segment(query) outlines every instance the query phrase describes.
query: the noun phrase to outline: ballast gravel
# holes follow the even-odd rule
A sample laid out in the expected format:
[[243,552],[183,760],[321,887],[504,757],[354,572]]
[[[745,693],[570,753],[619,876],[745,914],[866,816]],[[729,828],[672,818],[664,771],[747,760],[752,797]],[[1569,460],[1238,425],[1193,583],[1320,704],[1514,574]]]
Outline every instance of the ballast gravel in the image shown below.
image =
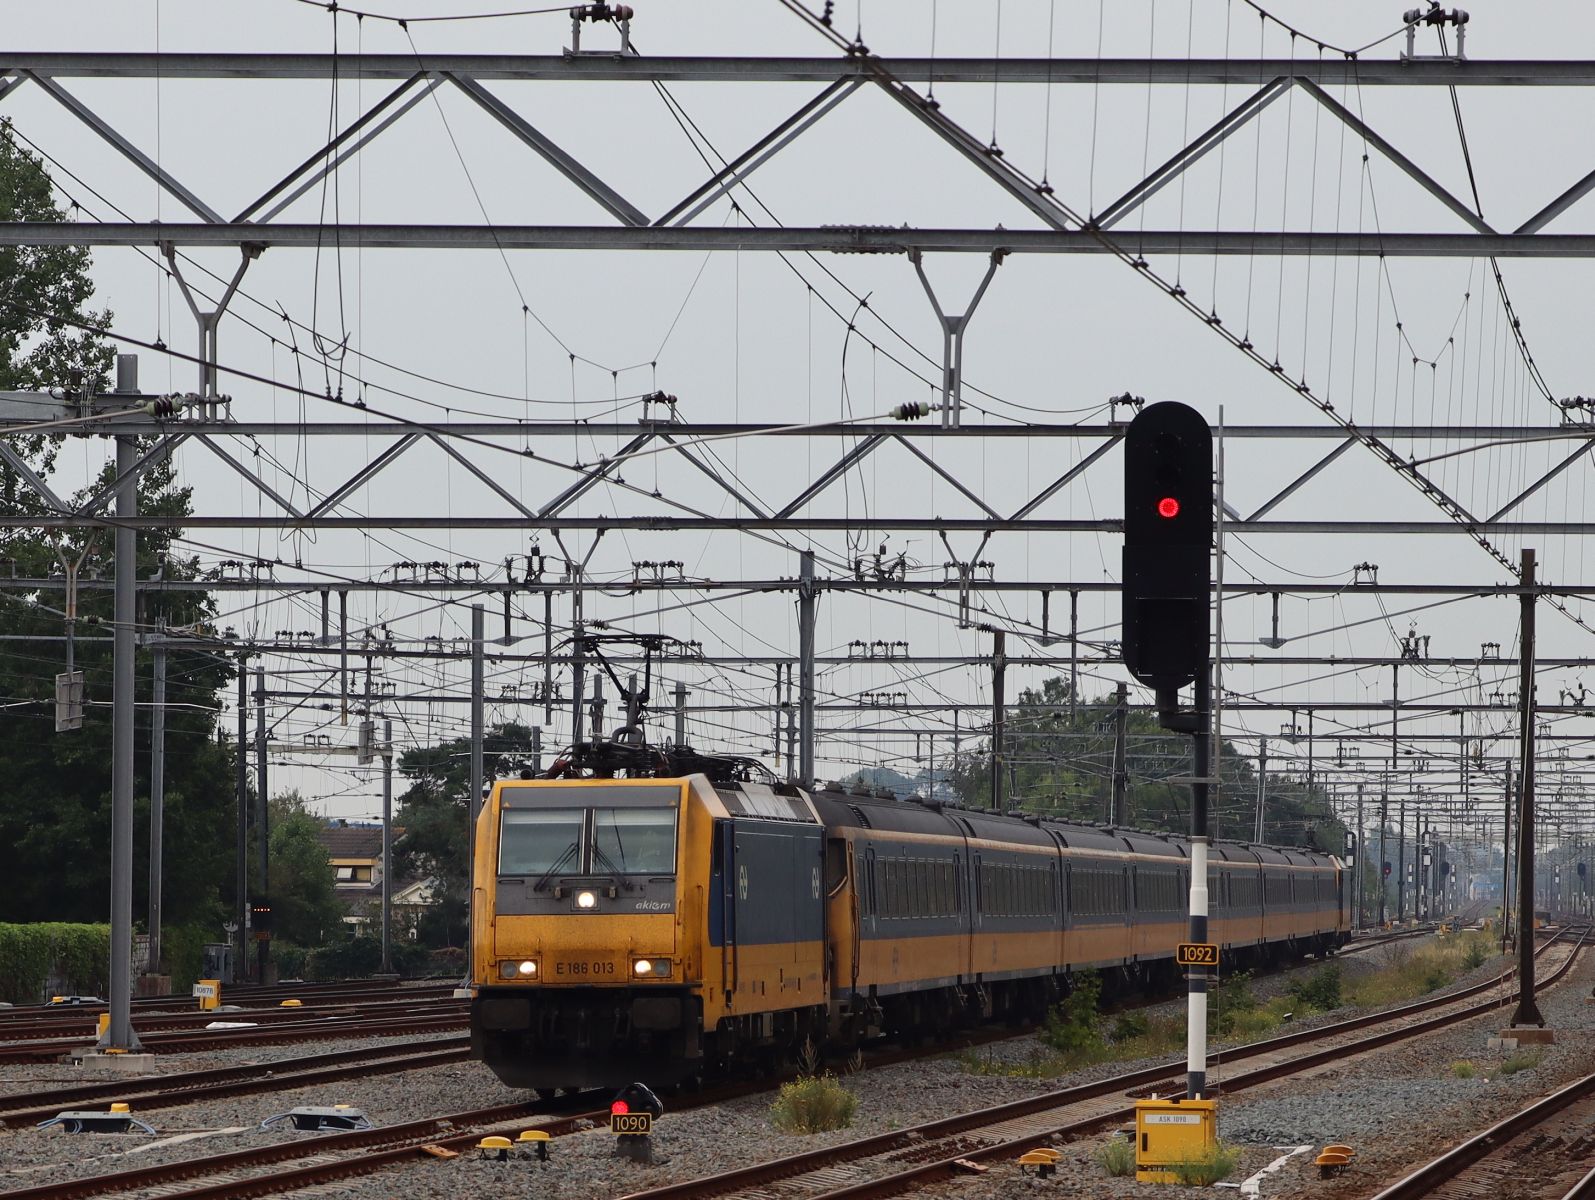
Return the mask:
[[[1223,1103],[1220,1135],[1241,1154],[1235,1183],[1279,1156],[1275,1148],[1344,1139],[1359,1148],[1355,1169],[1343,1181],[1320,1182],[1308,1153],[1262,1181],[1262,1195],[1343,1199],[1370,1194],[1402,1165],[1428,1159],[1446,1137],[1454,1142],[1586,1069],[1595,1056],[1595,1005],[1586,1004],[1595,967],[1587,962],[1540,1002],[1559,1039],[1535,1069],[1499,1078],[1484,1039],[1505,1024],[1509,1010],[1294,1081],[1238,1094]],[[547,1164],[523,1157],[502,1163],[468,1152],[452,1160],[432,1160],[314,1189],[314,1195],[413,1200],[492,1194],[531,1194],[559,1200],[601,1200],[875,1134],[1151,1065],[1120,1062],[1044,1079],[972,1074],[957,1054],[845,1075],[842,1082],[860,1098],[853,1126],[826,1135],[788,1136],[771,1127],[768,1093],[696,1109],[687,1108],[691,1097],[666,1098],[667,1112],[656,1128],[652,1166],[621,1160],[606,1128],[555,1138]],[[312,1153],[318,1135],[258,1129],[260,1120],[300,1105],[353,1104],[382,1126],[528,1099],[528,1094],[503,1087],[480,1063],[464,1064],[149,1112],[158,1137],[0,1129],[0,1191],[289,1140],[302,1141]],[[987,1175],[938,1186],[931,1194],[984,1200],[1001,1196],[1155,1196],[1157,1186],[1109,1177],[1095,1158],[1101,1137],[1066,1145],[1058,1177],[1046,1180],[1020,1173],[1014,1163],[994,1163]],[[310,1053],[392,1045],[390,1038],[163,1057],[162,1074],[249,1061],[269,1062]],[[29,1067],[0,1070],[0,1092],[32,1091],[97,1079],[71,1067]],[[1001,1041],[974,1053],[1025,1063],[1040,1048],[1034,1037]],[[1381,947],[1341,960],[1347,975],[1379,965]],[[1252,988],[1261,998],[1287,986],[1289,973],[1258,978]],[[1481,1067],[1473,1080],[1451,1075],[1449,1064],[1464,1057]],[[1498,976],[1499,962],[1471,973],[1480,979]],[[1183,1013],[1183,999],[1158,1007]],[[166,1140],[190,1132],[202,1135],[180,1143]],[[1349,1015],[1342,1012],[1313,1018],[1327,1022]]]

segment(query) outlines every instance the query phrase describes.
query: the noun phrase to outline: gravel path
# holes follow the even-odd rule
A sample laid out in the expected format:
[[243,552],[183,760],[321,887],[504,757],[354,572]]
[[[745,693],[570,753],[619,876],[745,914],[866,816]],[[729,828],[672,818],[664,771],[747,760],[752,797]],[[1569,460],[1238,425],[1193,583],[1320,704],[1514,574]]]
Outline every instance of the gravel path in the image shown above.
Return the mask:
[[[560,1137],[551,1144],[551,1162],[489,1162],[468,1154],[314,1190],[316,1195],[407,1200],[527,1192],[560,1200],[600,1200],[773,1157],[853,1139],[1122,1072],[1154,1062],[1104,1064],[1057,1078],[1033,1079],[971,1074],[954,1055],[845,1076],[861,1103],[851,1129],[805,1137],[784,1136],[769,1125],[769,1094],[692,1110],[667,1111],[654,1138],[656,1163],[648,1167],[618,1160],[607,1129]],[[1563,983],[1543,1005],[1548,1019],[1572,1032],[1533,1070],[1500,1080],[1458,1079],[1447,1073],[1451,1061],[1468,1056],[1484,1066],[1483,1038],[1503,1022],[1495,1016],[1415,1045],[1391,1047],[1369,1063],[1232,1099],[1224,1108],[1222,1133],[1242,1154],[1237,1181],[1277,1156],[1273,1144],[1320,1144],[1333,1134],[1359,1146],[1358,1173],[1341,1184],[1320,1184],[1314,1171],[1295,1164],[1265,1181],[1265,1195],[1311,1190],[1315,1198],[1367,1196],[1392,1163],[1432,1150],[1432,1141],[1420,1132],[1401,1142],[1400,1124],[1415,1111],[1431,1112],[1437,1091],[1458,1108],[1484,1114],[1494,1102],[1504,1114],[1522,1094],[1550,1091],[1549,1081],[1591,1057],[1595,1009],[1582,1005],[1593,969],[1588,964],[1579,971],[1583,983]],[[499,1084],[479,1063],[148,1113],[161,1138],[0,1130],[0,1190],[283,1140],[315,1141],[314,1135],[258,1130],[259,1120],[299,1105],[354,1104],[381,1126],[527,1098]],[[986,1178],[934,1190],[949,1196],[1080,1195],[1121,1197],[1153,1187],[1109,1178],[1094,1160],[1095,1143],[1068,1146],[1059,1179],[1044,1181],[1020,1176],[1012,1164],[997,1164]],[[162,1058],[164,1072],[388,1044],[388,1038],[252,1048],[247,1059],[222,1051]],[[30,1066],[0,1075],[0,1091],[30,1091],[91,1078],[75,1068]],[[1004,1060],[1025,1062],[1040,1046],[1033,1038],[1014,1038],[989,1048]],[[1342,961],[1346,976],[1378,966],[1384,947]],[[1291,973],[1259,978],[1253,988],[1261,999],[1286,988]],[[169,1145],[159,1139],[200,1130],[214,1135]],[[1157,1008],[1183,1013],[1183,998]],[[1492,962],[1473,974],[1483,978],[1499,970]]]

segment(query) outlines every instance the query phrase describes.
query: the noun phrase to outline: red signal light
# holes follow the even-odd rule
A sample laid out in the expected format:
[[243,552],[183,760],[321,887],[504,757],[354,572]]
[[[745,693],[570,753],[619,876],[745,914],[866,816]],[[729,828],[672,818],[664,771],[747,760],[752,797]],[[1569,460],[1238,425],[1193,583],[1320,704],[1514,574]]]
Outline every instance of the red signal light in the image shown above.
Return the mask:
[[1179,515],[1181,505],[1177,498],[1166,496],[1159,500],[1156,507],[1160,518],[1171,519]]
[[618,1099],[612,1102],[610,1109],[611,1113],[615,1115],[623,1115],[628,1114],[630,1110],[628,1102],[624,1100]]

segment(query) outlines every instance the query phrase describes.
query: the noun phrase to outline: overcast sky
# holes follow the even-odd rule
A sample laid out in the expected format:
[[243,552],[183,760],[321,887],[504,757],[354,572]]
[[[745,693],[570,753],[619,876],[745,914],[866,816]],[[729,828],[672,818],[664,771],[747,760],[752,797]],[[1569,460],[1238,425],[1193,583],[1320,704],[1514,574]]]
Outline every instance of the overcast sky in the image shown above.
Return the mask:
[[[682,420],[798,422],[867,417],[933,394],[941,332],[910,264],[900,256],[352,250],[330,238],[317,250],[270,249],[250,268],[221,331],[221,362],[282,385],[223,379],[238,420],[348,420],[350,411],[287,389],[333,390],[408,419],[638,420],[644,393],[674,394]],[[1357,423],[1550,426],[1559,418],[1525,371],[1487,261],[1151,257],[1152,268],[1281,365],[1278,376],[1250,362],[1130,267],[1107,257],[1009,257],[970,322],[965,423],[1105,423],[1110,395],[1183,400],[1229,425],[1328,423],[1295,386],[1302,382]],[[1466,225],[1297,89],[1118,227],[1127,246],[1139,229],[1463,231]],[[864,88],[827,116],[694,225],[855,224],[1036,228],[1039,222],[876,89]],[[1411,627],[1441,660],[1517,643],[1515,601],[1290,594],[1292,584],[1352,582],[1354,564],[1377,563],[1381,582],[1505,583],[1501,566],[1462,533],[1417,538],[1233,536],[1226,575],[1280,589],[1281,656],[1393,655]],[[443,87],[281,216],[284,221],[602,225],[605,213],[454,89]],[[61,79],[63,84],[220,212],[237,212],[390,89],[388,82]],[[886,55],[1317,58],[1322,51],[1240,0],[1139,3],[869,3],[837,5],[837,27]],[[398,25],[286,0],[230,3],[6,4],[11,49],[393,53],[558,52],[570,42],[566,16]],[[1251,91],[1250,86],[938,86],[943,111],[1082,212],[1097,212]],[[818,84],[493,84],[493,91],[653,218],[706,177],[701,153],[734,155],[821,89]],[[1510,230],[1590,169],[1577,136],[1595,114],[1579,89],[1463,89],[1457,95],[1485,219]],[[902,693],[910,703],[990,703],[989,634],[960,628],[952,598],[890,596],[822,600],[819,653],[845,656],[850,641],[907,641],[914,653],[978,657],[971,667],[835,666],[821,673],[821,702],[851,704],[863,693]],[[810,545],[828,576],[883,544],[922,580],[978,549],[972,534],[931,535],[751,534],[613,533],[592,550],[589,575],[622,583],[638,561],[680,561],[688,581],[789,577]],[[563,552],[536,530],[204,535],[190,544],[207,564],[238,555],[280,561],[279,578],[391,579],[395,562],[478,561],[490,577],[510,554]],[[190,215],[36,87],[6,95],[2,110],[41,152],[82,220],[188,220]],[[621,587],[586,599],[585,619],[702,642],[708,655],[791,656],[797,644],[792,595],[629,594]],[[632,31],[642,54],[831,54],[826,42],[776,3],[645,3]],[[1554,398],[1588,390],[1587,263],[1503,261],[1501,271],[1525,338]],[[1330,91],[1458,196],[1472,196],[1450,97],[1443,89],[1334,87]],[[949,473],[998,512],[1012,512],[1098,444],[1088,439],[985,439],[927,445]],[[344,514],[509,514],[512,510],[456,462],[425,444],[346,499]],[[1068,583],[1117,579],[1115,535],[996,535],[981,553],[999,578],[1047,585],[1050,630],[1067,629]],[[896,445],[810,504],[811,515],[974,516],[979,509]],[[1438,509],[1359,446],[1272,512],[1271,518],[1442,519]],[[152,251],[99,249],[93,272],[118,332],[194,352],[195,325]],[[823,712],[822,778],[881,762],[913,774],[916,756],[951,749],[950,715]],[[373,417],[368,437],[228,439],[276,491],[300,504],[326,494],[394,440]],[[697,703],[745,707],[692,721],[696,744],[770,755],[772,669],[670,664],[656,695],[683,678]],[[738,501],[678,455],[654,455],[578,501],[573,514],[739,513]],[[716,444],[713,464],[764,509],[785,505],[853,443],[835,435]],[[1478,11],[1467,29],[1469,58],[1552,58],[1589,45],[1595,15],[1563,4]],[[1432,477],[1472,513],[1490,515],[1571,450],[1572,442],[1481,449],[1432,464]],[[539,459],[464,441],[456,449],[535,509],[624,438],[533,439]],[[1228,671],[1232,691],[1294,707],[1390,697],[1390,669],[1271,664]],[[1336,442],[1230,440],[1225,497],[1249,515]],[[470,597],[354,596],[351,626],[387,625],[399,641],[464,636]],[[315,754],[281,752],[275,780],[303,787],[329,816],[371,816],[377,777]],[[1295,3],[1269,10],[1332,47],[1363,47],[1398,28],[1398,5]],[[1482,704],[1516,689],[1512,670],[1434,665],[1401,671],[1401,696]],[[200,514],[272,513],[272,502],[199,447],[178,461]],[[223,622],[247,637],[320,628],[316,600],[222,595]],[[1120,457],[1112,451],[1036,512],[1063,519],[1119,516]],[[1043,586],[979,600],[978,620],[1010,630],[1010,654],[1067,653],[1041,644]],[[1118,597],[1088,592],[1079,603],[1086,694],[1108,693],[1122,673],[1093,660],[1117,633]],[[1590,467],[1583,461],[1514,510],[1525,520],[1584,519]],[[393,704],[401,747],[464,732],[464,704]],[[337,712],[271,705],[282,743],[354,743]],[[1227,651],[1269,656],[1270,601],[1246,597],[1226,606]],[[959,312],[987,265],[976,254],[927,258],[944,309]],[[465,665],[386,666],[396,693],[465,696]],[[503,688],[532,689],[539,664],[489,664],[489,721],[543,714],[506,703]],[[1530,538],[1553,582],[1587,582],[1581,541]],[[1547,607],[1540,620],[1542,655],[1587,655],[1588,632]],[[1340,734],[1390,728],[1376,713],[1322,712],[1315,719],[1320,766]],[[194,366],[142,352],[144,390],[193,388]],[[1277,734],[1290,713],[1231,713],[1224,727],[1243,747]],[[542,603],[516,601],[508,651],[542,651]],[[399,17],[483,11],[472,0],[367,4]],[[237,255],[205,250],[184,269],[210,295]],[[61,455],[69,479],[97,469],[109,447],[86,439]],[[272,687],[304,689],[306,661],[271,655]],[[1471,445],[1443,435],[1394,447],[1419,459]],[[1587,679],[1571,668],[1541,672],[1542,702]],[[1402,722],[1402,734],[1460,734],[1458,716]],[[1466,718],[1470,736],[1511,731],[1506,710]],[[1548,227],[1562,233],[1590,227],[1588,200]],[[1548,759],[1543,794],[1583,787]],[[1009,672],[1009,696],[1055,672],[1024,667]],[[1557,734],[1590,734],[1588,717],[1552,718]],[[1399,37],[1363,52],[1366,61],[1395,58]],[[571,604],[555,603],[556,638],[569,634]],[[563,712],[543,735],[550,746],[570,736]],[[891,738],[844,732],[860,724],[896,726]],[[615,43],[608,28],[587,32],[584,49]],[[504,633],[496,601],[489,604],[489,636]],[[1439,758],[1457,747],[1404,741]],[[1524,542],[1496,539],[1513,562]],[[591,534],[564,541],[586,556]]]

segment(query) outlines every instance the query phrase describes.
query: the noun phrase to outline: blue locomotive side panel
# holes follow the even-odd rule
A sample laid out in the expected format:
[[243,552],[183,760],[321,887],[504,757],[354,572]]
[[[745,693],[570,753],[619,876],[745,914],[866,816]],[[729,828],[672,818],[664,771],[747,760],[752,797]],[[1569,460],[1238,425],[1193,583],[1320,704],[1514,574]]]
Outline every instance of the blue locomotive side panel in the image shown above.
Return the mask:
[[746,946],[819,941],[824,937],[823,871],[824,831],[821,826],[736,819],[716,821],[709,890],[709,944],[716,947],[730,944]]

